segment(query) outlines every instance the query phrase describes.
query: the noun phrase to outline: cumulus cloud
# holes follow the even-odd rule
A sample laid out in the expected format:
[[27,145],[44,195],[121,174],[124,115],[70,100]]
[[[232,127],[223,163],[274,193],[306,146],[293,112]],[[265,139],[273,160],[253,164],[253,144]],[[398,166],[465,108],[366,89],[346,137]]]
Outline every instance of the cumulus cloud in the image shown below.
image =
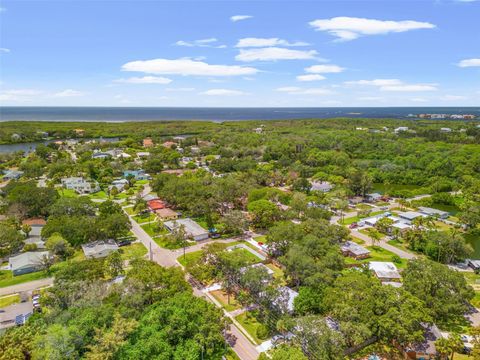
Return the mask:
[[246,95],[246,93],[242,91],[229,89],[211,89],[200,93],[201,95],[216,96],[235,96]]
[[71,89],[67,89],[60,92],[53,94],[54,97],[74,97],[83,96],[84,94],[85,93],[75,90]]
[[148,73],[153,74],[164,74],[188,76],[237,76],[252,75],[257,73],[258,69],[251,67],[246,67],[234,65],[214,65],[201,61],[197,61],[190,59],[164,59],[160,58],[158,59],[133,61],[127,63],[122,66],[122,71],[131,71]]
[[265,47],[284,46],[289,47],[302,46],[306,46],[311,45],[307,43],[298,41],[296,42],[288,42],[287,40],[276,38],[257,38],[251,37],[253,38],[243,38],[238,41],[236,45],[237,48],[254,47]]
[[324,73],[339,73],[344,71],[345,69],[337,65],[314,65],[309,67],[305,68],[305,71],[309,73],[313,73],[317,74]]
[[0,101],[7,101],[22,102],[31,101],[33,97],[37,96],[42,94],[42,92],[38,90],[32,89],[8,89],[10,90],[5,90],[0,92]]
[[236,22],[245,20],[253,18],[253,16],[249,15],[233,15],[235,16],[231,16],[230,19],[232,22]]
[[435,25],[427,22],[422,22],[410,20],[398,21],[391,21],[352,17],[336,17],[328,19],[319,19],[309,22],[309,25],[317,31],[325,31],[334,36],[340,41],[347,41],[356,39],[362,36],[386,34],[391,33],[397,33],[420,29],[431,29],[436,27]]
[[226,48],[226,45],[221,45],[215,44],[219,41],[215,38],[205,38],[207,39],[202,39],[190,41],[179,40],[174,44],[178,46],[193,47],[205,47],[222,48]]
[[6,48],[0,48],[0,53],[10,53],[11,51],[10,49]]
[[310,81],[317,81],[327,79],[323,76],[318,74],[308,74],[306,75],[300,75],[295,78],[299,81],[307,82]]
[[480,67],[480,58],[472,58],[470,59],[465,59],[460,61],[457,65],[460,67]]
[[297,50],[275,47],[268,47],[266,48],[262,48],[240,49],[240,53],[235,57],[236,60],[241,61],[247,62],[256,61],[266,61],[289,60],[299,60],[314,59],[318,53],[314,50]]
[[125,79],[119,79],[115,80],[115,82],[120,83],[141,84],[168,84],[172,82],[172,80],[164,77],[146,76],[142,77],[133,77]]
[[276,89],[276,91],[281,92],[283,92],[294,95],[329,95],[334,93],[331,90],[323,88],[305,88],[290,86],[288,87],[281,87]]
[[446,101],[451,101],[466,100],[467,98],[466,96],[458,95],[454,95],[448,94],[443,96],[439,99]]
[[195,88],[191,87],[185,87],[181,88],[166,88],[165,91],[172,92],[190,92],[195,90]]
[[380,91],[405,92],[415,92],[430,91],[434,91],[438,90],[435,84],[408,84],[398,79],[374,79],[372,80],[364,80],[348,81],[344,83],[347,85],[353,85],[374,86],[378,87]]

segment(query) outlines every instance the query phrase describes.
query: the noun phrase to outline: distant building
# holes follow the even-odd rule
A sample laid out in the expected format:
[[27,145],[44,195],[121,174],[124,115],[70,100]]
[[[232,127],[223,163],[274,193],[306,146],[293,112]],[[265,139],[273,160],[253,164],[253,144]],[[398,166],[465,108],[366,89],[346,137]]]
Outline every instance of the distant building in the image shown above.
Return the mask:
[[262,134],[263,132],[263,128],[259,127],[260,128],[256,128],[255,127],[254,132],[258,134]]
[[350,241],[346,241],[341,247],[342,254],[345,256],[348,256],[353,258],[357,260],[368,258],[370,255],[370,251],[362,246],[354,242]]
[[394,129],[394,133],[405,132],[406,132],[410,129],[407,127],[399,127]]
[[160,218],[163,221],[174,220],[178,218],[178,213],[173,210],[166,208],[162,208],[164,209],[159,209],[155,211],[155,213],[159,219]]
[[332,190],[333,187],[328,181],[318,182],[315,181],[311,183],[311,190],[313,191],[328,192]]
[[50,256],[48,251],[44,251],[40,252],[26,252],[16,256],[9,258],[9,268],[12,272],[14,276],[25,274],[42,270],[44,258]]
[[369,267],[374,273],[377,278],[383,282],[384,281],[390,282],[391,281],[400,281],[401,277],[396,266],[391,262],[379,262],[373,261],[369,263]]
[[143,158],[148,157],[150,156],[150,152],[137,152],[136,154],[138,158]]
[[147,201],[148,208],[152,211],[154,212],[158,210],[166,208],[166,207],[165,203],[161,200],[157,198],[158,199],[154,199]]
[[439,129],[441,130],[439,131],[447,133],[452,132],[452,129],[450,128],[443,127]]
[[46,225],[46,221],[42,218],[31,218],[23,221],[21,225],[28,225],[32,228],[27,238],[24,241],[25,244],[35,244],[37,247],[37,249],[45,249],[45,243],[42,238],[41,234],[42,228]]
[[88,181],[81,177],[71,177],[69,178],[65,178],[61,179],[62,186],[67,189],[73,190],[80,194],[89,194],[94,193],[100,191],[100,188],[97,181]]
[[130,176],[132,176],[136,179],[134,180],[150,180],[151,178],[151,176],[140,169],[141,170],[127,170],[123,172],[123,177],[126,178]]
[[176,147],[177,143],[172,141],[171,141],[167,141],[163,143],[162,146],[166,148],[171,148],[174,144]]
[[406,212],[399,212],[398,215],[401,219],[409,224],[410,224],[414,221],[413,220],[419,217],[424,217],[424,215],[418,212],[412,211],[408,211]]
[[382,199],[382,195],[378,193],[369,193],[371,194],[366,194],[366,200],[369,202],[376,202],[381,200]]
[[437,217],[443,219],[445,219],[449,217],[450,215],[448,212],[432,208],[426,207],[419,207],[418,209],[420,213],[425,215],[428,216]]
[[199,241],[208,239],[209,235],[208,231],[203,228],[197,223],[189,218],[184,219],[180,219],[172,221],[168,221],[163,224],[171,232],[177,229],[181,226],[183,226],[187,237],[191,238],[196,241]]
[[110,190],[114,188],[118,188],[116,189],[120,192],[124,190],[126,185],[130,184],[129,183],[128,180],[124,179],[118,179],[113,181],[109,187],[109,191]]
[[112,240],[105,241],[97,241],[82,245],[82,249],[87,259],[98,258],[102,258],[107,256],[111,253],[119,249],[118,245]]
[[104,159],[111,158],[112,156],[110,153],[98,151],[95,151],[92,155],[92,159]]
[[143,139],[143,147],[148,148],[150,148],[154,146],[154,144],[151,138],[147,138]]
[[195,154],[200,153],[201,150],[200,149],[198,146],[191,146],[190,149],[191,152]]
[[13,180],[18,180],[24,173],[23,171],[13,170],[6,170],[4,173],[3,179],[4,181]]
[[279,298],[273,301],[274,304],[280,307],[281,311],[285,313],[293,313],[294,311],[294,302],[295,298],[300,294],[298,292],[286,286],[282,286],[278,288],[279,294]]
[[85,134],[85,130],[83,129],[74,129],[75,134],[78,136],[83,137]]

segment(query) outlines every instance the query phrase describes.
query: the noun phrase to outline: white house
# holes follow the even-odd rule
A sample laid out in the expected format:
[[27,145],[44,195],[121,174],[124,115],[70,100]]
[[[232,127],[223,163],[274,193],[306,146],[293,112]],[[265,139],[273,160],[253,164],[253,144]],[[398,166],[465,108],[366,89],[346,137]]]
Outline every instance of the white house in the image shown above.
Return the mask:
[[48,251],[44,251],[40,252],[26,252],[16,256],[9,258],[9,268],[12,272],[14,276],[33,272],[41,270],[44,258],[50,256]]
[[448,212],[432,208],[426,207],[419,207],[418,209],[421,214],[428,216],[437,217],[443,219],[445,219],[449,217],[449,213]]
[[100,191],[100,186],[99,188],[98,182],[92,180],[88,181],[81,177],[72,177],[66,178],[61,179],[62,186],[67,189],[73,190],[80,194],[89,194],[94,193]]
[[425,217],[424,215],[418,212],[412,211],[408,211],[406,212],[399,212],[398,215],[401,219],[409,224],[411,224],[412,223],[414,219],[421,217]]
[[171,221],[168,221],[164,223],[165,228],[171,232],[183,226],[187,237],[191,238],[196,241],[199,241],[208,239],[209,235],[208,231],[203,228],[196,222],[189,218],[179,219]]
[[96,258],[100,258],[108,256],[111,253],[119,249],[118,245],[112,240],[105,241],[97,241],[82,245],[82,249],[87,259]]
[[399,127],[394,129],[394,133],[405,132],[409,130],[409,128],[407,127]]
[[394,281],[398,281],[402,278],[396,266],[391,262],[381,262],[373,261],[369,263],[369,267],[374,273],[376,277],[382,281],[386,281],[389,282]]
[[314,191],[327,192],[331,191],[333,187],[330,183],[326,181],[320,182],[313,181],[311,184],[311,190]]

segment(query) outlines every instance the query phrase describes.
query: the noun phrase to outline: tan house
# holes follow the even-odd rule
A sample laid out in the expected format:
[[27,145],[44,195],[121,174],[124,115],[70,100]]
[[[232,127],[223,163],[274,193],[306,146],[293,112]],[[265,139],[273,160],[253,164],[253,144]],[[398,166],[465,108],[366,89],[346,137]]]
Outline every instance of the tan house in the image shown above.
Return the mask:
[[174,220],[178,218],[178,213],[172,210],[167,208],[162,208],[164,209],[159,209],[155,211],[157,217],[163,221]]
[[150,138],[147,138],[143,139],[143,147],[145,148],[149,148],[154,146],[153,140]]

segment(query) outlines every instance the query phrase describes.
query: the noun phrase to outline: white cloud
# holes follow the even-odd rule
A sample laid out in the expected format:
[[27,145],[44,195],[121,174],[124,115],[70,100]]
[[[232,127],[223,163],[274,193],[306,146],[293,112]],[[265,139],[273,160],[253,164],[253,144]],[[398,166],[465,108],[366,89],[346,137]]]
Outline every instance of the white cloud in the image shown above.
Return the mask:
[[276,91],[281,92],[283,92],[294,95],[329,95],[334,93],[331,90],[323,88],[305,88],[295,87],[291,86],[293,87],[281,87],[276,89]]
[[233,15],[235,16],[231,16],[230,19],[232,22],[236,22],[253,18],[253,16],[249,15]]
[[415,92],[434,91],[438,90],[436,86],[433,84],[402,84],[400,85],[392,85],[382,86],[380,87],[380,91],[402,92]]
[[255,38],[243,38],[238,41],[236,45],[237,48],[254,47],[261,47],[284,46],[289,46],[293,47],[298,46],[306,46],[311,45],[305,42],[289,42],[285,40],[277,38]]
[[472,58],[470,59],[465,59],[460,61],[457,65],[460,67],[480,67],[480,58]]
[[42,92],[38,90],[30,89],[13,89],[9,90],[5,90],[0,92],[0,101],[5,101],[24,102],[33,100],[32,97],[37,97],[37,96],[42,94]]
[[119,79],[115,80],[115,82],[120,83],[141,84],[168,84],[172,82],[172,80],[164,77],[146,76],[142,77],[133,77],[125,79]]
[[367,80],[347,81],[344,83],[347,85],[364,85],[381,86],[385,86],[400,85],[404,83],[401,80],[397,79],[375,79],[371,80]]
[[178,59],[174,60],[166,59],[154,59],[150,60],[141,60],[129,62],[122,66],[122,71],[134,71],[155,74],[166,74],[187,76],[191,75],[196,76],[239,76],[256,74],[258,69],[251,67],[246,67],[234,65],[212,65],[202,61],[197,61],[189,59]]
[[266,61],[289,60],[297,60],[314,59],[318,53],[314,50],[306,50],[308,51],[297,50],[275,47],[268,47],[265,48],[240,49],[240,53],[235,57],[236,60],[241,61],[247,62],[254,61]]
[[415,102],[422,102],[420,103],[428,102],[428,100],[423,98],[411,98],[410,101]]
[[54,97],[74,97],[83,96],[84,94],[85,93],[75,90],[71,89],[67,89],[60,92],[53,94]]
[[226,48],[226,45],[221,45],[213,44],[219,41],[215,38],[205,38],[207,39],[202,39],[190,41],[179,40],[174,44],[178,46],[191,47],[205,47],[222,48]]
[[309,73],[317,73],[315,74],[324,73],[339,73],[344,71],[345,69],[337,65],[314,65],[309,67],[305,68],[305,71]]
[[327,79],[323,76],[318,74],[309,74],[307,75],[300,75],[296,77],[297,80],[306,82],[307,81],[315,81]]
[[381,97],[366,96],[364,97],[360,97],[356,100],[365,101],[381,101],[385,100]]
[[216,96],[233,96],[246,95],[246,93],[242,91],[229,89],[211,89],[200,93],[201,95]]
[[0,48],[0,53],[3,53],[1,52],[6,53],[10,53],[11,51],[10,49],[6,48]]
[[438,90],[435,84],[409,84],[405,83],[398,79],[374,79],[372,80],[366,80],[348,81],[344,83],[347,85],[356,85],[377,86],[380,91],[403,92],[415,92],[430,91],[434,91]]
[[443,96],[439,99],[446,101],[451,101],[466,100],[467,98],[466,96],[456,95],[450,95],[448,94]]
[[328,19],[318,19],[310,22],[309,25],[313,27],[316,31],[325,31],[334,36],[341,41],[347,41],[356,39],[361,36],[404,32],[419,29],[428,29],[435,28],[435,25],[427,22],[421,22],[409,20],[401,21],[390,21],[352,17],[335,17]]
[[185,87],[183,88],[166,88],[165,90],[169,92],[190,92],[195,90],[195,88],[191,87],[189,88]]

